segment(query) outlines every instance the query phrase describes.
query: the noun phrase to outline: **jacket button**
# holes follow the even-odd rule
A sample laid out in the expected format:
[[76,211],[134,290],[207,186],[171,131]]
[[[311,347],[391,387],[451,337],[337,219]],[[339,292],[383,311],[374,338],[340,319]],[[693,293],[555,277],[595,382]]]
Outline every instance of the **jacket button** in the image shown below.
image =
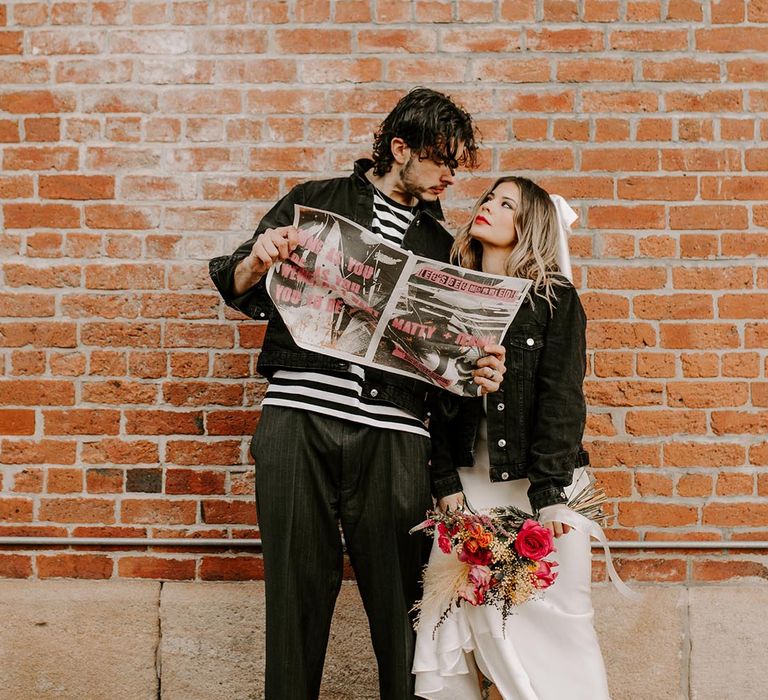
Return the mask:
[[372,389],[370,393],[370,396],[374,398],[379,394],[377,393],[379,393],[377,389]]
[[499,411],[503,411],[505,407],[504,403],[499,403],[497,406],[497,410]]
[[529,338],[526,340],[526,344],[529,346],[530,346],[534,345],[534,341],[533,338]]
[[506,446],[506,440],[504,439],[500,439],[497,444],[498,444],[498,446],[503,448],[504,447]]
[[509,478],[509,473],[507,472],[503,472],[501,475],[501,479],[504,480],[508,480]]
[[266,314],[264,313],[266,312],[260,312],[259,315],[260,318],[264,318]]

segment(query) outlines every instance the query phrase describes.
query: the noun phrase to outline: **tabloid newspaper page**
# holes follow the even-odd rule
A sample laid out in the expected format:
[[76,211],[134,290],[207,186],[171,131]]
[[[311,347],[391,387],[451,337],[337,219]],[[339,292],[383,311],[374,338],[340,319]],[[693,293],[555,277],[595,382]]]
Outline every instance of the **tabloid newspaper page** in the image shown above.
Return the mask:
[[266,282],[269,295],[298,346],[362,365],[371,366],[431,383],[463,396],[477,395],[479,387],[473,383],[471,373],[486,344],[499,344],[531,285],[529,280],[491,275],[429,260],[402,249],[347,219],[331,212],[295,205],[294,226],[298,229],[300,244],[289,258],[270,268]]

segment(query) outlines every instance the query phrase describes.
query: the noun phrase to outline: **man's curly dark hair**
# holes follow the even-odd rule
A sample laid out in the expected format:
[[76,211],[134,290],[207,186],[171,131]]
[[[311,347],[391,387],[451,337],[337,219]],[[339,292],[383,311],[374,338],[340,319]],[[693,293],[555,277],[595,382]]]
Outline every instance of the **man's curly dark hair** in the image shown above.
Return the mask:
[[392,138],[401,138],[419,158],[430,159],[447,166],[453,170],[460,166],[475,167],[477,154],[476,129],[470,114],[454,103],[448,96],[427,88],[417,87],[405,95],[381,124],[374,138],[373,150],[374,174],[380,177],[390,171],[394,160],[391,150]]

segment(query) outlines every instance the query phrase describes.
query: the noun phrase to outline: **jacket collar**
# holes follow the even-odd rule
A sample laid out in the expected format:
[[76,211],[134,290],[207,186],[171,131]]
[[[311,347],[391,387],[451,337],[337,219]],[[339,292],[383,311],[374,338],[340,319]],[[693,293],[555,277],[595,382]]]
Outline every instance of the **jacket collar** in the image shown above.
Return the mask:
[[[369,158],[362,158],[355,161],[354,166],[354,173],[353,177],[369,188],[373,188],[372,184],[364,174],[374,167],[374,162]],[[432,202],[419,202],[417,206],[419,211],[425,211],[439,221],[443,221],[444,217],[439,199]]]

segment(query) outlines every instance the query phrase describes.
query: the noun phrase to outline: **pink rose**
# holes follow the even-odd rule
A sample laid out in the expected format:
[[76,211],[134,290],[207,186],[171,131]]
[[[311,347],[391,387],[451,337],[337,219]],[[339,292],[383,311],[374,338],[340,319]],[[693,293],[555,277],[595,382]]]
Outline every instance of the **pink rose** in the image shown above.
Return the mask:
[[558,565],[557,562],[550,562],[542,560],[538,562],[538,568],[535,574],[536,579],[535,583],[536,587],[542,589],[551,586],[555,581],[559,573],[553,571],[553,568]]
[[516,550],[522,557],[526,557],[536,561],[543,559],[554,550],[554,541],[552,532],[535,521],[527,518],[521,527],[514,542],[514,546]]

